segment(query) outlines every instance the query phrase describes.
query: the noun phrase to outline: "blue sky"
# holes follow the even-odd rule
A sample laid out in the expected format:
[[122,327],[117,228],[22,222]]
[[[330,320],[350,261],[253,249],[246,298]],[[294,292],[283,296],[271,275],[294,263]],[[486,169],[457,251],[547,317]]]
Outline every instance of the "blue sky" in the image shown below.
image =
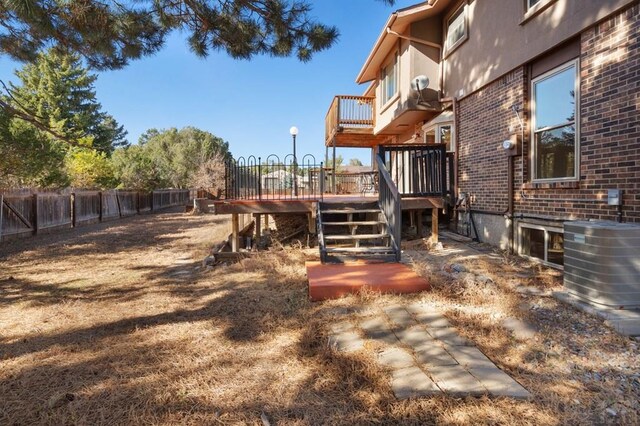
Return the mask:
[[[126,128],[130,142],[135,143],[146,129],[194,126],[209,131],[229,142],[235,157],[252,155],[264,157],[271,153],[283,155],[291,152],[292,146],[289,128],[294,125],[300,128],[297,143],[298,155],[305,153],[313,154],[320,162],[324,156],[324,118],[333,96],[337,94],[361,94],[366,87],[355,84],[354,80],[390,13],[399,8],[414,4],[417,0],[399,1],[392,8],[377,0],[312,0],[314,8],[311,14],[321,22],[338,26],[341,39],[330,49],[317,55],[308,63],[301,63],[293,58],[256,57],[250,61],[233,60],[222,53],[214,53],[205,59],[199,59],[188,50],[184,34],[177,33],[170,37],[164,49],[154,56],[133,62],[122,70],[99,73],[95,89],[104,109]],[[367,165],[370,161],[369,149],[337,149],[345,159],[359,158]],[[0,78],[15,81],[13,70],[21,65],[0,57]]]

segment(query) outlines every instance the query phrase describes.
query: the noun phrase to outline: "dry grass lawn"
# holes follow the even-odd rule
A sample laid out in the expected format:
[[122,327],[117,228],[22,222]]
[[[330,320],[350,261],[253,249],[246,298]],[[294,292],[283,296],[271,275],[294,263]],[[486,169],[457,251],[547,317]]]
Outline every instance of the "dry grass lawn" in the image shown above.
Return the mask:
[[[639,423],[640,381],[636,342],[616,335],[596,320],[545,297],[523,297],[512,290],[514,278],[543,289],[559,285],[557,276],[525,262],[499,256],[492,258],[469,249],[451,249],[441,253],[416,249],[407,253],[417,270],[433,279],[434,292],[408,297],[362,295],[319,304],[308,303],[303,260],[315,255],[315,250],[290,249],[266,253],[234,265],[221,265],[209,271],[199,268],[208,248],[223,237],[228,226],[224,218],[170,212],[139,217],[15,242],[1,243],[0,257],[0,425],[53,424],[301,424],[544,424]],[[437,304],[459,329],[536,396],[531,402],[506,399],[437,397],[398,402],[391,393],[387,376],[366,355],[348,356],[333,353],[326,348],[326,323],[372,306],[419,298]],[[498,324],[507,315],[528,319],[540,328],[539,338],[520,343]],[[493,277],[494,284],[479,285],[442,274],[442,265],[454,261]]]

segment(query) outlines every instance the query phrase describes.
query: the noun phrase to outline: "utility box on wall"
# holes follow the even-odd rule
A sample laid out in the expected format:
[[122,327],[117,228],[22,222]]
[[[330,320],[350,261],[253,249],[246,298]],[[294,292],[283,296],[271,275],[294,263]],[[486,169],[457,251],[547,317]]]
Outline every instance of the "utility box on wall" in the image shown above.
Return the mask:
[[631,308],[640,307],[640,225],[610,222],[564,222],[564,286],[568,292],[588,302],[618,308]]

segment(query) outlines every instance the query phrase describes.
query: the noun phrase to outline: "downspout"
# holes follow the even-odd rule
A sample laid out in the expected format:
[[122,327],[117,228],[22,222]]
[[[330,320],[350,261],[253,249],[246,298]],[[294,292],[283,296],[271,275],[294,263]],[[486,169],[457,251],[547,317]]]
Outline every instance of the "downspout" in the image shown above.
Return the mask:
[[[459,147],[459,134],[458,101],[457,97],[453,97],[452,102],[453,106],[454,124],[454,135],[455,143],[453,172],[454,174],[454,188],[452,189],[453,203],[454,207],[458,205],[458,200],[459,192],[458,187],[459,183],[458,178]],[[457,209],[454,209],[455,215],[454,221],[456,233],[458,228],[458,216]]]
[[507,212],[509,224],[509,254],[514,254],[514,239],[515,235],[514,212],[514,156],[509,154],[508,159],[508,208]]

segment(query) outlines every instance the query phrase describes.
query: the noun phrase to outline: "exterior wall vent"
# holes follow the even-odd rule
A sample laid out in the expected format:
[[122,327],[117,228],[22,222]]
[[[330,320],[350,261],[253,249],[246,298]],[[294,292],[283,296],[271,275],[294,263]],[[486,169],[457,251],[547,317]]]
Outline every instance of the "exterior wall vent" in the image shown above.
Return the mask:
[[619,308],[629,308],[640,307],[640,225],[610,222],[564,222],[564,286],[568,292],[588,302]]

